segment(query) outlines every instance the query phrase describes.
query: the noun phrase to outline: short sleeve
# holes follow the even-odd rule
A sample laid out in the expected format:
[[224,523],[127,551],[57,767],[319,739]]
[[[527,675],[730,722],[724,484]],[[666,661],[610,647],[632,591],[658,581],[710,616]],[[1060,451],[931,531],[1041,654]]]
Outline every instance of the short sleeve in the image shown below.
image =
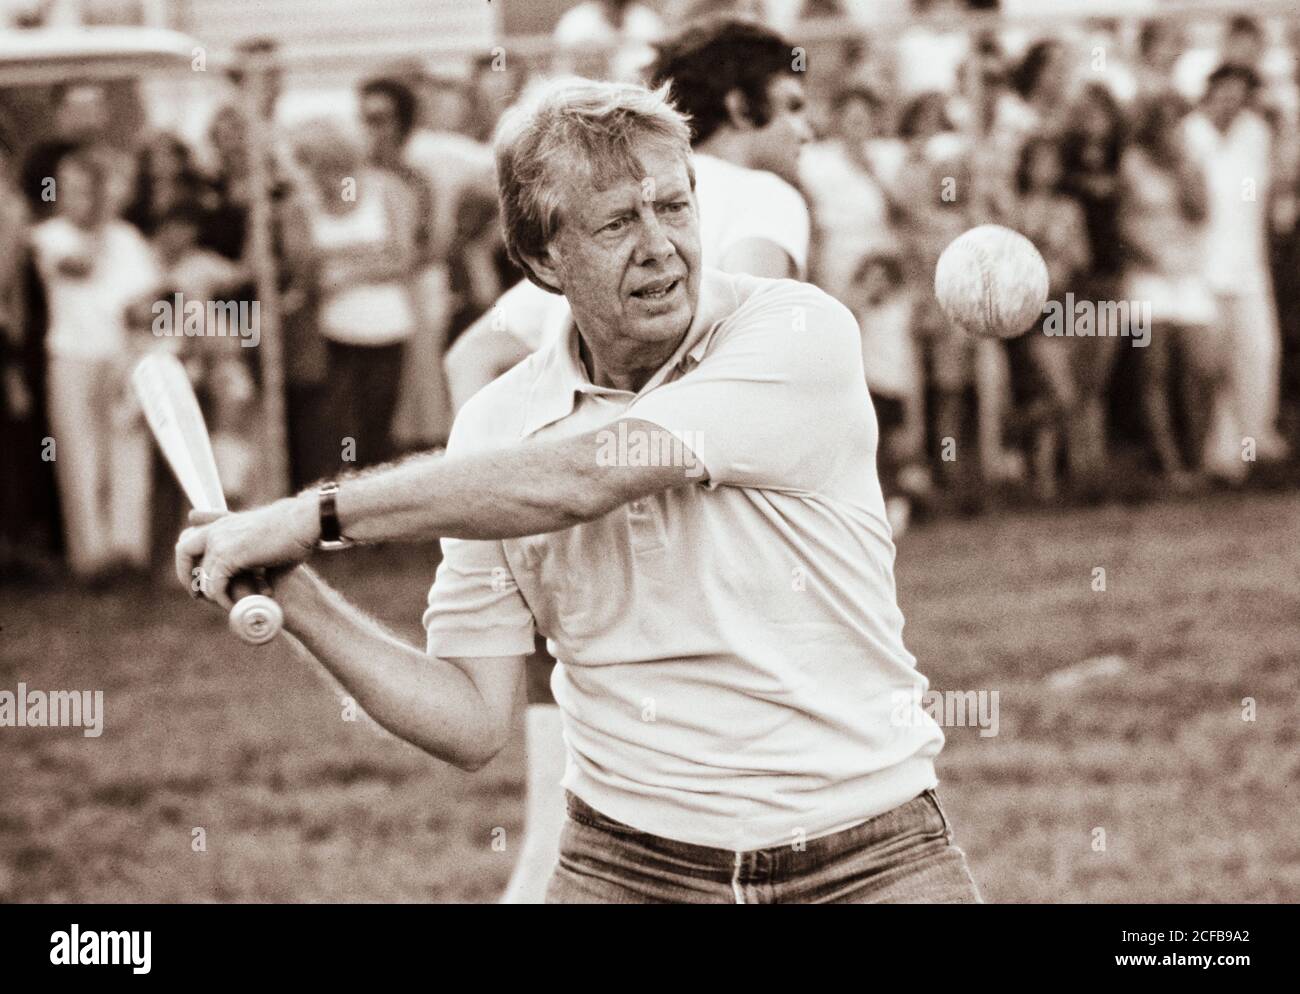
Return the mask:
[[704,465],[710,488],[722,485],[800,492],[819,491],[840,467],[848,425],[860,423],[869,402],[864,383],[860,335],[857,322],[847,308],[816,288],[793,281],[762,281],[771,285],[754,295],[720,325],[700,362],[679,378],[647,393],[628,408],[623,418],[648,421],[676,436]]
[[525,279],[506,292],[496,301],[490,319],[516,338],[531,351],[535,351],[554,339],[560,327],[568,322],[569,311],[567,301],[563,296],[550,293]]
[[811,222],[809,210],[803,196],[790,184],[771,173],[755,173],[759,180],[755,187],[751,209],[739,210],[727,226],[725,243],[719,246],[719,262],[732,247],[745,240],[755,238],[767,240],[781,247],[794,262],[798,275],[802,278],[807,272]]
[[[535,623],[530,610],[516,584],[501,541],[441,539],[442,556],[422,619],[426,632],[427,653],[442,658],[528,655],[534,649]],[[455,421],[447,449],[448,456],[486,449],[483,430],[485,411],[478,396],[465,405]]]

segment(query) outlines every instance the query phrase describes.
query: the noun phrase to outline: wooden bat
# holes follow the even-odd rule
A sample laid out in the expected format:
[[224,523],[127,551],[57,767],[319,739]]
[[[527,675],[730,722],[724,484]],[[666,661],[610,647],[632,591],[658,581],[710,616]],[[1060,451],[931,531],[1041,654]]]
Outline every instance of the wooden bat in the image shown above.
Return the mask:
[[[156,442],[194,510],[223,513],[228,510],[206,426],[189,378],[179,359],[168,353],[147,355],[137,363],[132,374],[132,385]],[[263,644],[274,638],[283,625],[283,611],[267,594],[268,588],[264,579],[255,575],[241,575],[231,579],[229,587],[231,596],[236,602],[229,615],[230,628],[243,640],[251,644]]]

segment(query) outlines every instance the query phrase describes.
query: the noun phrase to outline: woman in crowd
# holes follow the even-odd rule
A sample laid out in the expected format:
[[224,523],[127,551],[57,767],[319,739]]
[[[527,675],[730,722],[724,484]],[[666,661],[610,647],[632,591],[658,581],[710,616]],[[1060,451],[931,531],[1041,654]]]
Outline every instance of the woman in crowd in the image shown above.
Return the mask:
[[434,179],[406,162],[406,152],[417,119],[418,103],[414,90],[396,77],[376,77],[362,83],[358,91],[361,120],[368,143],[368,164],[389,174],[408,188],[418,205],[415,221],[418,319],[415,333],[406,343],[393,432],[395,445],[402,451],[430,448],[446,443],[450,428],[451,412],[443,364],[451,305],[446,266],[434,238],[438,204]]
[[931,477],[924,463],[925,440],[922,371],[912,337],[913,296],[905,283],[902,259],[895,251],[881,250],[861,256],[842,300],[858,320],[862,345],[864,375],[877,418],[879,435],[878,468],[889,521],[895,540],[906,530],[911,513],[911,499],[929,497]]
[[[1122,244],[1118,224],[1120,201],[1120,162],[1125,143],[1125,121],[1119,105],[1104,84],[1089,83],[1069,109],[1071,125],[1061,138],[1062,188],[1083,210],[1089,265],[1071,288],[1075,301],[1105,302],[1118,300],[1122,267]],[[1078,340],[1082,347],[1075,349],[1071,361],[1078,405],[1071,466],[1073,475],[1087,488],[1100,493],[1107,451],[1107,397],[1122,341],[1117,328],[1098,329],[1095,337]]]
[[64,156],[56,169],[57,215],[32,229],[32,243],[48,300],[48,398],[55,468],[64,518],[66,552],[73,573],[87,579],[107,575],[124,565],[145,568],[149,565],[149,483],[152,465],[149,437],[129,388],[129,370],[141,347],[153,342],[146,331],[137,329],[134,342],[127,314],[143,297],[156,289],[160,277],[151,250],[136,228],[108,212],[108,170],[91,152],[79,151]]
[[818,236],[814,241],[816,249],[813,267],[816,284],[843,302],[861,261],[868,254],[895,249],[896,240],[890,224],[888,202],[868,155],[868,144],[876,135],[875,119],[882,107],[877,96],[863,86],[841,89],[832,100],[833,130],[829,138],[805,147],[800,156],[800,184],[808,197]]
[[418,204],[413,190],[391,171],[368,166],[356,141],[334,121],[326,119],[303,126],[297,154],[312,181],[304,193],[319,293],[318,326],[327,346],[329,375],[327,404],[341,463],[360,466],[382,462],[392,455],[391,430],[402,366],[404,344],[415,331],[418,311],[416,293]]
[[[1122,161],[1123,192],[1120,219],[1126,259],[1124,290],[1126,299],[1151,304],[1151,340],[1142,358],[1142,391],[1144,415],[1162,472],[1179,488],[1191,482],[1184,468],[1184,452],[1189,453],[1191,468],[1196,469],[1208,430],[1208,414],[1213,408],[1223,369],[1222,343],[1215,327],[1216,307],[1213,295],[1204,279],[1204,225],[1207,209],[1205,176],[1188,154],[1180,128],[1187,109],[1179,96],[1169,93],[1153,98],[1140,110],[1133,137]],[[1171,405],[1172,370],[1180,372],[1180,389],[1175,390],[1189,443],[1180,447]]]
[[939,93],[922,94],[908,103],[899,119],[899,132],[907,147],[898,182],[888,191],[905,251],[908,284],[914,296],[913,337],[926,355],[932,397],[933,428],[938,447],[940,479],[944,486],[970,496],[975,493],[974,460],[956,458],[956,448],[962,444],[967,392],[975,383],[975,343],[972,337],[951,326],[938,306],[932,290],[933,270],[944,247],[971,225],[969,189],[970,170],[944,111],[944,97]]
[[[1040,500],[1049,501],[1057,496],[1056,474],[1061,440],[1065,441],[1073,478],[1079,465],[1078,451],[1089,443],[1077,437],[1078,396],[1072,371],[1080,348],[1092,347],[1092,339],[1074,339],[1046,335],[1041,320],[1033,330],[1007,344],[1019,393],[1017,407],[1030,436],[1029,443],[1036,493]],[[1049,273],[1049,299],[1063,303],[1065,294],[1077,287],[1079,276],[1087,271],[1089,256],[1083,214],[1077,202],[1061,191],[1062,167],[1058,141],[1041,136],[1028,140],[1020,154],[1016,178],[1018,201],[1015,227],[1033,242],[1042,255]]]

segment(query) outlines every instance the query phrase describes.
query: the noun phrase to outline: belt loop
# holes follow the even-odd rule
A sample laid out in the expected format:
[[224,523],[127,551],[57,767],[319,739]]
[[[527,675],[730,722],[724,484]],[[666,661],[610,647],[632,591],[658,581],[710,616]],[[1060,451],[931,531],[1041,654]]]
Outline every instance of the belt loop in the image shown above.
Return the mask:
[[732,881],[732,886],[736,901],[736,904],[741,905],[745,904],[743,888],[740,879],[742,871],[744,857],[744,853],[738,851],[734,853],[734,867]]
[[924,792],[935,809],[941,820],[947,842],[951,845],[954,837],[952,829],[946,814],[939,802],[936,791],[931,787]]

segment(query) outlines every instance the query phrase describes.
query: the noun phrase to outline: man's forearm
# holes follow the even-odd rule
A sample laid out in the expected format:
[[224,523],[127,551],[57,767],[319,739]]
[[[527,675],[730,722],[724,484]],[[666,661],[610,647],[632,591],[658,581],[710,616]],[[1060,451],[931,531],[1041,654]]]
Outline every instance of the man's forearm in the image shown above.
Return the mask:
[[391,635],[304,567],[298,567],[276,583],[275,595],[284,610],[287,630],[342,684],[366,713],[391,733],[441,759],[466,769],[477,769],[496,753],[505,731],[469,676],[450,662],[429,655]]
[[345,536],[360,542],[400,541],[431,537],[498,539],[558,531],[595,518],[618,505],[620,496],[610,487],[611,479],[596,480],[596,447],[580,437],[556,442],[526,443],[495,451],[455,457],[419,456],[389,468],[341,481],[336,505]]
[[[623,504],[678,485],[705,482],[695,458],[639,460],[628,465],[604,452],[613,430],[606,428],[580,436],[544,442],[528,441],[491,451],[459,456],[425,455],[339,481],[336,507],[343,536],[360,542],[394,542],[436,537],[493,540],[558,531],[599,518]],[[226,515],[184,531],[176,545],[176,576],[188,588],[200,576],[205,594],[227,608],[233,607],[228,587],[230,578],[249,570],[290,566],[305,561],[320,539],[322,530],[317,493],[310,491],[253,510]],[[652,437],[663,430],[651,424],[627,418],[628,431]]]

